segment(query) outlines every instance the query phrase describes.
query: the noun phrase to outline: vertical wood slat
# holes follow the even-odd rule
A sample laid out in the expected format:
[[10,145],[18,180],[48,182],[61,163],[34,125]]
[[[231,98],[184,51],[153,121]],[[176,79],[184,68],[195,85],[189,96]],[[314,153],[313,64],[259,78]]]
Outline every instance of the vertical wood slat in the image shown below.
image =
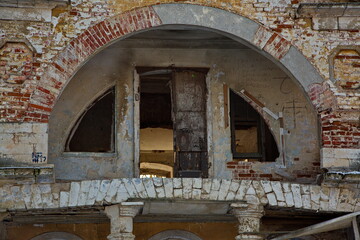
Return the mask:
[[224,105],[224,127],[227,128],[229,127],[229,105],[228,107],[229,99],[229,89],[227,85],[225,83],[223,86]]
[[139,75],[135,69],[134,71],[134,79],[133,88],[134,116],[134,127],[133,125],[134,131],[134,173],[135,177],[139,177],[140,175],[140,80]]

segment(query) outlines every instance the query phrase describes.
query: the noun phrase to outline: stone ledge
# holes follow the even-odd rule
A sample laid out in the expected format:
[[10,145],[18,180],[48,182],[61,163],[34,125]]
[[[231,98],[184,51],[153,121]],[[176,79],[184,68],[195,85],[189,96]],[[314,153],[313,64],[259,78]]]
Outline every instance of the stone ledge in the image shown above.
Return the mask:
[[354,3],[304,3],[300,4],[297,10],[297,17],[300,18],[324,17],[330,17],[353,16],[360,16],[360,3]]
[[1,0],[0,3],[0,7],[7,7],[26,8],[33,8],[41,6],[43,7],[47,6],[48,7],[54,7],[57,5],[65,5],[69,4],[69,0]]
[[251,204],[267,206],[274,208],[293,209],[326,212],[351,212],[360,210],[360,201],[354,188],[312,185],[271,181],[214,179],[186,178],[163,178],[125,178],[123,179],[75,181],[68,183],[36,184],[7,184],[0,187],[0,211],[13,211],[37,209],[57,209],[62,208],[67,209],[110,205],[128,201],[147,201],[160,200],[164,201],[183,200],[189,201],[194,200],[226,202],[235,202],[244,201]]
[[354,3],[327,3],[301,4],[297,10],[296,15],[297,18],[312,18],[312,26],[314,30],[360,30],[360,3]]
[[4,167],[0,167],[0,184],[5,181],[7,183],[12,182],[17,183],[15,182],[20,181],[32,183],[50,183],[54,182],[54,174],[53,170],[54,166],[53,164],[41,164],[43,165],[23,166],[16,166]]

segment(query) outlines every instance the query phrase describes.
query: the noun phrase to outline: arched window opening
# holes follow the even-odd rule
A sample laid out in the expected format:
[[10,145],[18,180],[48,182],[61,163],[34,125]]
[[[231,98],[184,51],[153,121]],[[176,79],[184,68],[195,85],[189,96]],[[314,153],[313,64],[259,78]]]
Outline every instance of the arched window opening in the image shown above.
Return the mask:
[[65,151],[70,152],[114,152],[114,114],[115,92],[114,88],[112,88],[105,93],[91,104],[89,106],[75,124],[67,140]]
[[269,128],[259,113],[246,101],[232,90],[230,90],[230,102],[231,112],[230,110],[231,124],[232,146],[233,158],[240,159],[246,161],[274,161],[280,155],[274,138]]

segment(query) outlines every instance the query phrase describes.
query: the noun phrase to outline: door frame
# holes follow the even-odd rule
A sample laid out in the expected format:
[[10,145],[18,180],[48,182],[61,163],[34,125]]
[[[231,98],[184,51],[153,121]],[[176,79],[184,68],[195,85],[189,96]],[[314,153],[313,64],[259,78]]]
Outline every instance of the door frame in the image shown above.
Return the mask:
[[213,162],[212,139],[212,106],[211,101],[210,80],[209,73],[211,68],[197,67],[179,67],[171,66],[163,67],[141,66],[135,66],[133,72],[133,108],[134,139],[134,173],[135,177],[140,177],[140,100],[140,76],[142,73],[159,70],[174,70],[178,69],[185,70],[196,71],[201,72],[206,74],[205,82],[206,86],[206,95],[205,99],[206,111],[206,123],[207,147],[208,169],[208,178],[210,178],[214,175]]

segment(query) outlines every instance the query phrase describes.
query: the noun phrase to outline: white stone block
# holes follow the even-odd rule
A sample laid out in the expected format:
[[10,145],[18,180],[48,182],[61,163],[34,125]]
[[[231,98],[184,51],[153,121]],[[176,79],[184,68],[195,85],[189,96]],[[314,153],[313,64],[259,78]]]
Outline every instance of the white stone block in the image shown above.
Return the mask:
[[105,201],[109,203],[112,203],[113,199],[117,193],[118,191],[118,189],[121,183],[122,183],[121,180],[117,179],[113,179],[111,182],[110,186],[105,197]]
[[303,185],[305,184],[301,185],[301,193],[302,195],[305,194],[307,195],[310,194],[310,186],[308,185]]
[[163,179],[165,194],[166,198],[173,198],[174,194],[173,193],[173,183],[172,179],[166,178]]
[[82,181],[80,185],[79,197],[78,199],[77,206],[82,206],[86,205],[86,202],[89,190],[90,190],[91,181]]
[[212,182],[211,190],[219,190],[220,189],[221,181],[220,179],[213,179]]
[[291,192],[286,192],[285,195],[285,200],[286,204],[288,207],[292,207],[294,206],[294,202],[293,195]]
[[62,192],[64,191],[60,192],[60,207],[66,207],[68,206],[69,198],[69,193],[67,192]]
[[217,200],[219,193],[219,191],[218,190],[214,190],[212,189],[209,195],[209,199],[212,200]]
[[69,203],[68,205],[69,207],[76,206],[78,201],[80,189],[80,183],[78,182],[71,182],[69,196]]
[[320,195],[320,199],[324,201],[328,201],[329,199],[330,189],[327,187],[321,187]]
[[180,189],[176,188],[175,190],[174,188],[174,198],[180,198],[180,200],[183,196],[181,187]]
[[267,193],[272,192],[273,190],[271,184],[271,182],[269,181],[261,181],[262,186],[266,194]]
[[202,187],[202,179],[200,178],[194,178],[193,181],[193,188],[201,189]]
[[33,184],[31,187],[32,197],[32,202],[31,206],[34,208],[42,208],[42,205],[41,192],[37,184]]
[[329,203],[324,201],[320,201],[320,210],[324,211],[328,211],[329,209]]
[[284,193],[287,193],[291,192],[290,184],[288,183],[282,183],[282,188],[283,186]]
[[135,188],[135,187],[132,182],[132,179],[122,179],[123,184],[124,182],[125,188],[126,188],[130,198],[137,198],[139,197]]
[[245,196],[247,191],[251,184],[251,180],[242,180],[239,188],[236,194],[235,199],[238,200],[243,200]]
[[[31,208],[31,185],[25,184],[27,185],[23,185],[21,189],[22,195],[22,197],[25,203],[25,205],[27,209]],[[1,194],[0,196],[1,198]]]
[[221,182],[220,190],[219,191],[218,200],[225,200],[226,197],[228,193],[230,187],[231,181],[229,180],[223,179]]
[[266,194],[268,201],[269,205],[272,206],[277,206],[278,204],[277,205],[277,200],[275,194],[273,193],[269,193],[267,194]]
[[260,202],[259,198],[255,195],[245,195],[245,199],[248,204],[252,204],[256,205],[260,204]]
[[39,184],[38,186],[42,194],[50,193],[51,192],[51,188],[50,184]]
[[302,202],[303,208],[307,209],[311,209],[311,202],[310,195],[302,195]]
[[285,200],[282,189],[281,183],[277,181],[272,181],[271,184],[273,190],[275,194],[278,201],[280,201],[284,202]]
[[[119,185],[115,201],[119,203],[119,202],[123,202],[127,200],[130,197],[124,183],[122,181],[120,185]],[[152,185],[152,180],[151,183]]]
[[133,177],[132,182],[137,192],[137,194],[140,198],[144,198],[144,199],[148,197],[147,194],[145,187],[144,187],[142,179],[138,178],[134,178]]
[[228,201],[234,200],[235,198],[235,194],[236,196],[235,192],[229,191],[227,195],[225,200]]
[[302,199],[300,185],[298,184],[291,184],[291,188],[293,196],[294,202],[294,206],[297,208],[301,208],[302,206]]
[[231,180],[231,185],[230,183],[229,191],[231,191],[235,193],[237,192],[240,185],[240,180]]
[[315,203],[315,204],[319,204],[320,200],[320,195],[321,187],[316,185],[311,185],[310,188],[310,193],[311,201]]
[[156,187],[155,190],[157,194],[157,198],[165,198],[165,191],[163,186],[158,186],[160,187]]
[[152,178],[153,182],[155,186],[155,187],[159,187],[163,186],[163,183],[162,178]]
[[92,180],[90,185],[88,195],[86,201],[86,205],[90,206],[94,204],[99,191],[101,181],[99,180]]
[[212,180],[213,179],[203,179],[202,182],[202,194],[209,194],[211,190]]
[[201,189],[193,188],[192,193],[192,199],[199,200],[201,199]]
[[191,199],[192,197],[192,186],[193,182],[191,178],[184,178],[182,179],[183,189],[183,198],[187,199]]
[[182,179],[180,178],[175,178],[171,179],[173,180],[173,188],[176,188],[181,189],[182,187]]
[[330,188],[329,205],[329,210],[334,210],[334,212],[337,208],[338,201],[339,197],[340,189],[336,188]]
[[149,178],[145,178],[144,180],[143,178],[143,183],[145,188],[147,192],[148,197],[151,198],[156,198],[156,194],[155,187],[152,180]]
[[103,201],[105,197],[110,186],[111,182],[110,180],[102,180],[100,184],[99,190],[96,198],[96,202],[99,202]]

